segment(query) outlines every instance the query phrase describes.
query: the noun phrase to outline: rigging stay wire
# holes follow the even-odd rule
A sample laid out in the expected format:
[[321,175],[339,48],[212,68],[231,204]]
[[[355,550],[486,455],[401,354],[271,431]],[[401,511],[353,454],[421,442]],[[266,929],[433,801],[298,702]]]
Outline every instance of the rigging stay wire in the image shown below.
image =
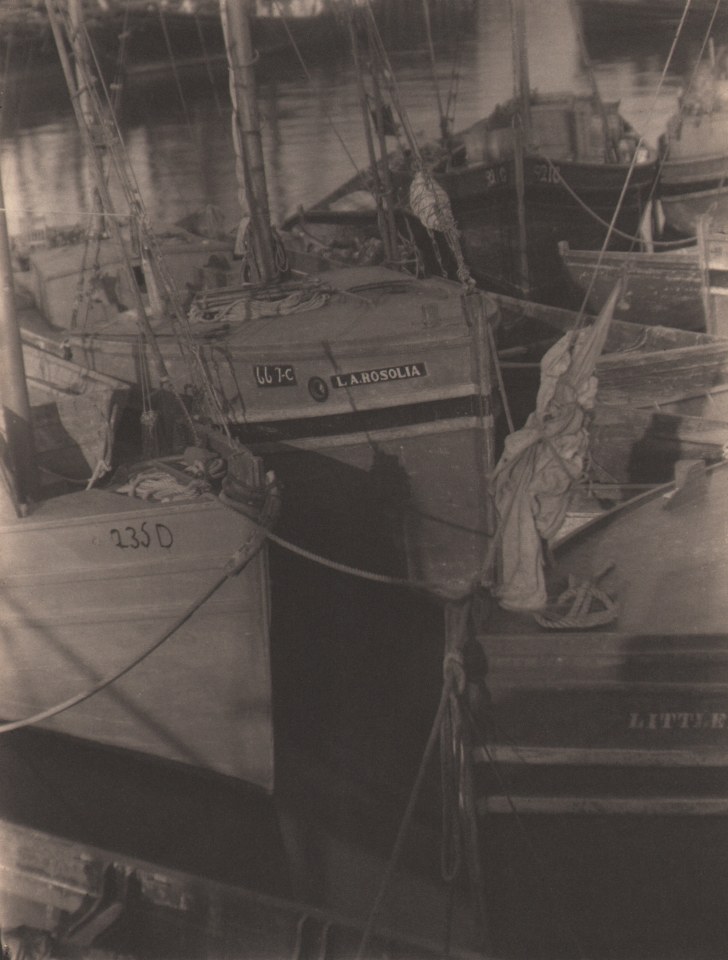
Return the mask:
[[[627,174],[618,201],[611,219],[588,286],[586,290],[579,310],[574,328],[575,331],[584,323],[588,302],[591,295],[605,254],[610,240],[615,231],[617,219],[621,210],[640,152],[644,148],[645,142],[644,135],[641,134],[635,147]],[[654,113],[674,55],[678,40],[684,28],[691,5],[693,0],[686,0],[680,21],[657,86],[650,111],[650,115]],[[720,4],[720,0],[715,1]]]
[[[278,0],[273,0],[273,6],[281,19],[290,43],[307,81],[313,89],[314,80],[302,55],[299,47],[291,31],[286,17]],[[342,135],[328,110],[323,106],[323,115],[343,149],[357,176],[363,177],[365,175],[355,160]]]

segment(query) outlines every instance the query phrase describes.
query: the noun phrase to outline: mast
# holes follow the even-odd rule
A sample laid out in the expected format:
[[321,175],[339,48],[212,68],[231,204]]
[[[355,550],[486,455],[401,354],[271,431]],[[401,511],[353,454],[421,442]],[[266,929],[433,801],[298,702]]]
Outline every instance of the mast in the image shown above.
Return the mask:
[[[367,93],[365,88],[359,54],[359,44],[354,21],[354,7],[348,9],[348,22],[360,107],[368,153],[376,210],[378,229],[384,246],[387,262],[394,263],[396,255],[396,228],[390,205],[385,205],[385,187],[378,162],[373,138]],[[386,168],[386,147],[381,148],[383,164]],[[381,133],[382,121],[381,112],[378,111],[378,122]]]
[[236,151],[240,164],[236,172],[244,181],[243,186],[252,225],[252,244],[261,281],[269,283],[278,275],[274,253],[275,247],[270,215],[254,69],[256,56],[252,43],[250,23],[250,0],[220,0],[220,12],[225,39],[230,81],[230,91],[233,107],[233,129]]
[[521,125],[525,146],[530,146],[532,138],[530,78],[527,51],[526,26],[524,0],[511,0],[511,12],[514,83],[515,93],[521,120]]
[[30,404],[27,387],[22,348],[22,342],[15,307],[14,289],[11,258],[2,181],[0,176],[0,399],[14,487],[13,494],[19,515],[24,515],[31,500],[37,497],[38,479]]
[[575,0],[570,0],[570,10],[575,31],[582,63],[587,73],[592,92],[592,98],[599,113],[604,139],[604,158],[606,162],[617,162],[617,152],[613,137],[610,131],[609,121],[604,102],[600,93],[591,59],[589,55],[584,37],[581,12],[576,6]]
[[[134,300],[139,325],[150,348],[160,382],[163,386],[172,385],[162,354],[151,326],[139,287],[128,257],[123,254],[125,247],[118,220],[116,216],[110,192],[102,166],[99,152],[95,148],[92,132],[80,107],[79,89],[75,81],[75,74],[64,41],[60,22],[51,0],[46,0],[46,8],[51,28],[78,125],[86,147],[97,189],[103,208],[108,215],[108,223],[112,238],[122,253],[122,262]],[[90,81],[87,82],[89,96],[91,96]],[[83,68],[83,62],[79,60],[79,66]]]
[[511,0],[512,53],[514,80],[514,91],[517,107],[514,128],[515,181],[517,198],[519,268],[519,283],[522,293],[528,297],[530,290],[530,276],[527,249],[526,201],[525,192],[525,152],[527,147],[531,145],[532,133],[530,91],[530,82],[526,44],[525,13],[523,0]]
[[[92,133],[91,138],[95,150],[99,158],[99,164],[103,165],[100,151],[97,145],[95,132],[99,126],[96,122],[93,102],[86,78],[92,77],[89,51],[84,27],[81,0],[68,0],[68,18],[72,30],[73,44],[76,61],[75,71],[76,87],[78,91],[78,106],[87,128]],[[103,232],[103,205],[98,188],[94,188],[92,201],[93,205],[92,227],[88,232],[93,236],[100,236]]]

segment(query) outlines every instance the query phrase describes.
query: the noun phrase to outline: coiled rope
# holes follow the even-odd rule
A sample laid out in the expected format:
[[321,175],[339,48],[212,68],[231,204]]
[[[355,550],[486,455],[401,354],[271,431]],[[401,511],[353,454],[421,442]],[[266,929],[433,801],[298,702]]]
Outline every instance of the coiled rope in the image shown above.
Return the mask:
[[[588,629],[614,622],[618,615],[618,608],[612,597],[605,592],[597,588],[596,583],[614,564],[610,564],[607,568],[593,580],[578,582],[574,576],[570,575],[568,588],[558,597],[555,607],[533,615],[536,622],[546,629]],[[602,607],[592,608],[595,600]]]

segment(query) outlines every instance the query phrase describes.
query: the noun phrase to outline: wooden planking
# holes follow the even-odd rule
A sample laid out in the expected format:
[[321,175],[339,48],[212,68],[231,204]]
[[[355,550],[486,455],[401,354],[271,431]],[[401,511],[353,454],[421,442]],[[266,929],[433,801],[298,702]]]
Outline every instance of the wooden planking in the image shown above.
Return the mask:
[[728,816],[728,798],[718,797],[614,797],[606,796],[594,797],[572,796],[511,796],[494,795],[480,798],[476,803],[479,814],[584,815],[659,816],[711,816]]
[[708,767],[723,768],[728,767],[728,749],[705,747],[696,749],[592,748],[567,747],[563,746],[552,747],[506,744],[498,744],[475,747],[472,757],[476,763],[512,763],[543,766],[576,766],[665,767]]

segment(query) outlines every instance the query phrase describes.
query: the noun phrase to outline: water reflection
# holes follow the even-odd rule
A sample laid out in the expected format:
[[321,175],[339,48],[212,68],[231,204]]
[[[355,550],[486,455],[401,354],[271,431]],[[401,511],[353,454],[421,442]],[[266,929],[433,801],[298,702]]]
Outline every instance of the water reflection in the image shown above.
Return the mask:
[[[144,199],[154,220],[174,221],[211,201],[227,211],[230,224],[236,219],[237,201],[225,73],[202,68],[180,75],[180,86],[171,72],[127,77],[121,91],[119,121]],[[273,218],[278,222],[302,204],[313,202],[367,163],[354,74],[342,29],[321,56],[307,58],[305,70],[293,55],[260,63],[259,84]],[[6,89],[2,161],[11,231],[39,216],[52,223],[76,221],[88,207],[90,176],[59,71],[47,66],[43,71],[19,70]],[[461,12],[460,29],[438,37],[438,81],[443,99],[456,90],[455,128],[470,124],[512,95],[511,32],[508,5],[501,0],[480,0]],[[671,38],[658,32],[619,44],[616,50],[602,44],[594,58],[597,81],[605,99],[620,100],[624,116],[654,143],[674,106],[679,80],[672,72],[658,99],[654,97]],[[531,82],[535,90],[587,92],[590,81],[582,65],[568,0],[529,0],[527,11]],[[391,53],[399,91],[415,131],[427,138],[437,135],[438,119],[425,35],[411,29],[414,43]],[[687,56],[683,45],[681,64]]]

